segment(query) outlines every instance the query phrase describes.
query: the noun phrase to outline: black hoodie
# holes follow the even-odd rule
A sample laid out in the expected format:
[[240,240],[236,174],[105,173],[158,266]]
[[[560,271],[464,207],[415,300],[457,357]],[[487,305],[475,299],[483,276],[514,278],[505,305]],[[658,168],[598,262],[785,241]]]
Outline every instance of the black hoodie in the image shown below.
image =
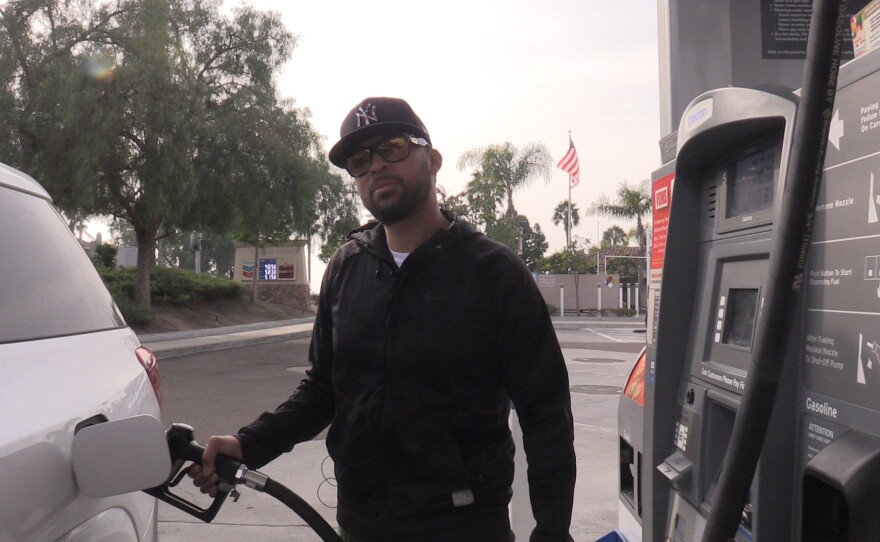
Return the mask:
[[327,442],[338,484],[338,522],[347,532],[364,541],[411,541],[508,540],[507,510],[514,470],[514,445],[507,422],[512,400],[523,430],[532,507],[537,523],[532,542],[568,540],[576,471],[567,370],[546,306],[527,267],[509,248],[484,236],[463,221],[455,220],[449,229],[439,231],[409,255],[399,269],[394,263],[381,224],[354,232],[331,260],[324,275],[310,350],[311,369],[294,394],[272,413],[265,413],[238,433],[246,464],[257,469],[297,443],[311,439],[330,424]]

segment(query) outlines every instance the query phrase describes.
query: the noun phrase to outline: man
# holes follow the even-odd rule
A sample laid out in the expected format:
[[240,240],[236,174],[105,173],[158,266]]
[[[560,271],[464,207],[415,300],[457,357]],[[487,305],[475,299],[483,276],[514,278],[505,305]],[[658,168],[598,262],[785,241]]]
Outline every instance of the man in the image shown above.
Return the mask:
[[507,508],[512,492],[514,446],[507,421],[512,400],[523,430],[531,501],[537,524],[530,541],[568,541],[576,470],[567,371],[546,306],[523,262],[509,248],[489,239],[438,207],[435,179],[443,158],[432,146],[428,130],[404,100],[382,97],[365,99],[344,118],[340,140],[329,152],[330,161],[350,172],[366,209],[379,221],[353,232],[329,263],[323,279],[310,350],[311,367],[293,395],[271,413],[265,413],[233,436],[212,437],[207,443],[203,468],[194,470],[194,482],[209,494],[217,491],[212,459],[220,452],[240,459],[257,469],[300,442],[312,439],[329,424],[326,444],[334,464],[338,487],[338,522],[343,539],[359,542],[507,542],[512,540]]

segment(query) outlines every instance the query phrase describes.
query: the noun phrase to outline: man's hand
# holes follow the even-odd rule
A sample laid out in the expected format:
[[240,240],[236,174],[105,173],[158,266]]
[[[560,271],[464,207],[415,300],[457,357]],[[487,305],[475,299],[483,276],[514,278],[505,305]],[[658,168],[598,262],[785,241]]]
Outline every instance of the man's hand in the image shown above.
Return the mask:
[[206,444],[201,466],[194,464],[189,470],[188,474],[193,480],[194,485],[200,488],[200,492],[208,494],[213,498],[217,493],[218,478],[216,474],[214,462],[217,455],[222,454],[241,461],[243,457],[241,446],[237,438],[231,435],[210,437]]

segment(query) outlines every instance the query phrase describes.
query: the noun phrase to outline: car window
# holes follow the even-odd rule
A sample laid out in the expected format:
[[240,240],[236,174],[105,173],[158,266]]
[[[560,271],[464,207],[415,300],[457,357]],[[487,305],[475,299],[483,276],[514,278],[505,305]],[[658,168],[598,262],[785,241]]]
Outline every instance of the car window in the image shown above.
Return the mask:
[[123,326],[124,322],[92,263],[53,206],[46,200],[0,186],[0,343],[75,334]]

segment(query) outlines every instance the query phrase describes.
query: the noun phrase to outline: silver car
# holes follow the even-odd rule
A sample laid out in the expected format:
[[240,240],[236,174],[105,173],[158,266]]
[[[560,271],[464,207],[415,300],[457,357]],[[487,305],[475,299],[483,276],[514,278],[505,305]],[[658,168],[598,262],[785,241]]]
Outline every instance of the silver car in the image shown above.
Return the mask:
[[143,414],[160,417],[161,386],[155,356],[141,345],[122,317],[88,257],[54,207],[48,194],[33,178],[0,163],[0,489],[0,542],[41,541],[155,541],[157,537],[157,504],[154,498],[140,492],[105,498],[90,498],[79,490],[71,464],[71,442],[76,431],[91,424]]

